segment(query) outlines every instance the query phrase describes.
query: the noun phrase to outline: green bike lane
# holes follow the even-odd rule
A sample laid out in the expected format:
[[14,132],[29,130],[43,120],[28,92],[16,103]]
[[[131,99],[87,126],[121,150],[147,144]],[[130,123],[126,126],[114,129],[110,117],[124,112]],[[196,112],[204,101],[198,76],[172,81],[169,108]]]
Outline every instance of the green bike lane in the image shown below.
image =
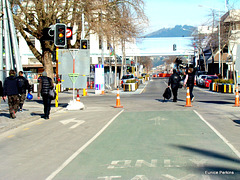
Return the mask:
[[75,180],[104,179],[108,180],[113,179],[131,180],[180,179],[240,179],[240,160],[223,140],[192,110],[187,110],[183,111],[159,111],[137,112],[122,112],[97,138],[78,153],[76,152],[74,158],[68,160],[54,173],[47,178],[59,180],[68,179]]

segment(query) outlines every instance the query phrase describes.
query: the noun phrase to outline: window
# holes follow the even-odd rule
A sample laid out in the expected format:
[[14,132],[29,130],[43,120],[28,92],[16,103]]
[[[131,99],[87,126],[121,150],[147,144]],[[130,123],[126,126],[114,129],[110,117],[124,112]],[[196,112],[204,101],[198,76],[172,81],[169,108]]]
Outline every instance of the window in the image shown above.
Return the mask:
[[29,38],[31,42],[33,45],[34,47],[35,45],[35,37],[34,36],[30,36]]

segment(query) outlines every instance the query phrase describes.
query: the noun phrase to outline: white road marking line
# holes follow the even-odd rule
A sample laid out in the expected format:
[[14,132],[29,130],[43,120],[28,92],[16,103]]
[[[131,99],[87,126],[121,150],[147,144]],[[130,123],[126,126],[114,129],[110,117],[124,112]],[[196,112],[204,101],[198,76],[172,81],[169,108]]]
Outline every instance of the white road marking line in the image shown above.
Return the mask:
[[108,122],[101,130],[86,143],[80,148],[71,156],[58,168],[52,173],[50,173],[52,174],[45,179],[47,180],[51,180],[61,171],[73,160],[86,148],[99,136],[100,136],[109,125],[124,111],[124,109],[121,111]]
[[225,142],[223,143],[226,143],[230,148],[238,157],[239,159],[240,157],[240,153],[227,139],[220,134],[220,132],[219,132],[210,124],[195,110],[193,110],[200,118],[200,119],[206,123],[220,138]]

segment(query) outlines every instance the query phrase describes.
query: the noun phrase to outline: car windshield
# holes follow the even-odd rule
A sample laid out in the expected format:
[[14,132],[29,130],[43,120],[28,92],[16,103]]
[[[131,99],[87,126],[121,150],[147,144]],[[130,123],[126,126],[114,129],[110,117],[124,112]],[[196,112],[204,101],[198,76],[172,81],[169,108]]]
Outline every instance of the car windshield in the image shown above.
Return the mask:
[[202,79],[206,78],[206,76],[201,76]]
[[215,76],[208,76],[207,79],[217,79],[219,77]]
[[127,79],[134,78],[134,76],[132,75],[124,75],[122,79]]

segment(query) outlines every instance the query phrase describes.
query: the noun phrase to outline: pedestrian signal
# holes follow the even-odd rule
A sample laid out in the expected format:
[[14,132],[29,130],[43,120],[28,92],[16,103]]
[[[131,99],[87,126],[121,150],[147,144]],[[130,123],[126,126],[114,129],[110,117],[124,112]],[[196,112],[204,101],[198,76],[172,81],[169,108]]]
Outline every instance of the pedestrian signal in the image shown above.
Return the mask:
[[55,46],[60,47],[65,47],[66,45],[66,25],[64,24],[59,23],[55,24],[54,40],[54,42]]
[[176,51],[177,49],[176,44],[173,44],[173,51]]

